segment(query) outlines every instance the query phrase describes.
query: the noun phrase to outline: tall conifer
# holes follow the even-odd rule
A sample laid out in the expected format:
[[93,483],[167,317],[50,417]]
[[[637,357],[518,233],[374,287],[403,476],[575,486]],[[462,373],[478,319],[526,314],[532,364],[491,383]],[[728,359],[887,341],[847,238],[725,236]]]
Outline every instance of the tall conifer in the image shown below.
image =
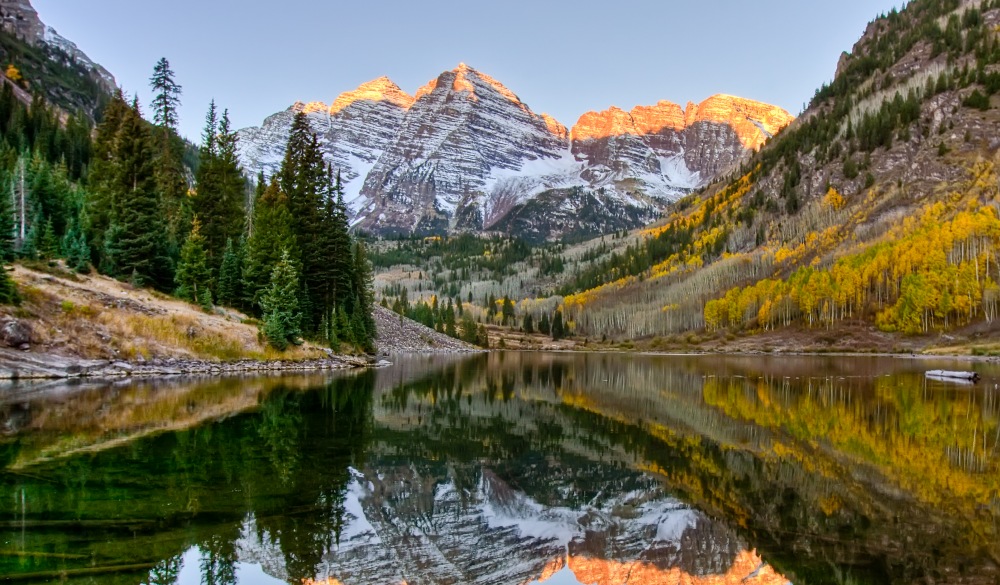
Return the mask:
[[272,271],[280,259],[283,251],[288,253],[290,261],[297,263],[298,253],[293,228],[293,218],[288,208],[288,200],[275,180],[266,189],[255,204],[253,221],[255,230],[247,243],[246,259],[243,275],[247,303],[251,308],[260,306],[262,292],[269,282]]
[[237,139],[229,120],[228,111],[223,111],[221,119],[218,119],[216,106],[213,100],[208,111],[200,153],[201,159],[197,177],[197,192],[192,202],[195,213],[202,219],[202,232],[205,238],[209,264],[214,273],[221,267],[226,241],[231,238],[239,238],[244,230],[244,197],[246,186],[237,155]]
[[161,58],[155,66],[149,82],[154,95],[152,105],[155,126],[153,136],[156,147],[156,167],[155,171],[157,186],[161,194],[161,202],[169,230],[171,247],[175,250],[185,238],[190,220],[186,196],[188,187],[182,160],[183,144],[177,133],[179,119],[178,110],[180,103],[181,87],[174,79],[174,74],[166,58]]
[[167,253],[168,237],[167,228],[162,216],[159,196],[154,175],[153,152],[148,131],[138,109],[137,102],[123,116],[116,142],[115,156],[118,167],[113,186],[113,195],[118,201],[115,240],[109,250],[114,255],[110,260],[116,276],[128,278],[138,285],[153,285],[162,289],[170,288],[172,284],[170,260]]

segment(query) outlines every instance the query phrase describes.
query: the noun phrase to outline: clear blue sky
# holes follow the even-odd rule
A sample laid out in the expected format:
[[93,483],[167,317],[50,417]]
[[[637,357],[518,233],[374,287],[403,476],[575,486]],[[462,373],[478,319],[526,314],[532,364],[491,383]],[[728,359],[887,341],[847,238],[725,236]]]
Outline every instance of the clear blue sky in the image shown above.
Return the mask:
[[182,87],[181,133],[197,141],[210,98],[229,110],[236,128],[254,125],[297,100],[330,102],[340,93],[385,74],[410,93],[429,80],[463,62],[502,81],[536,112],[547,112],[570,127],[583,112],[617,105],[625,109],[665,99],[683,104],[723,92],[780,105],[797,115],[819,85],[832,78],[840,52],[850,49],[871,19],[902,3],[898,0],[844,0],[837,2],[805,2],[801,0],[703,0],[699,2],[638,1],[507,0],[503,2],[425,0],[336,2],[324,0],[287,0],[283,2],[248,0],[31,0],[42,19],[111,71],[123,88],[149,106],[148,79],[155,61],[167,56]]

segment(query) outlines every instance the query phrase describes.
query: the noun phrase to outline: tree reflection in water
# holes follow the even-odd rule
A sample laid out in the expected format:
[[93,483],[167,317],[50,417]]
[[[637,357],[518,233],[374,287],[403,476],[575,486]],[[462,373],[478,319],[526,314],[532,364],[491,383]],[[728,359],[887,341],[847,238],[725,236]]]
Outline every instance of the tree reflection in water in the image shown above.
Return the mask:
[[0,421],[10,432],[0,442],[0,528],[5,542],[0,574],[35,580],[62,577],[72,582],[173,583],[194,569],[204,583],[236,583],[250,564],[285,582],[337,579],[343,582],[530,582],[568,570],[583,582],[616,583],[629,576],[647,582],[750,582],[758,583],[927,582],[994,583],[1000,561],[1000,397],[993,382],[998,372],[977,365],[987,382],[971,391],[924,380],[928,364],[881,358],[747,358],[498,353],[464,359],[429,356],[404,359],[392,368],[330,378],[255,378],[170,385],[152,384],[17,396],[0,404]]

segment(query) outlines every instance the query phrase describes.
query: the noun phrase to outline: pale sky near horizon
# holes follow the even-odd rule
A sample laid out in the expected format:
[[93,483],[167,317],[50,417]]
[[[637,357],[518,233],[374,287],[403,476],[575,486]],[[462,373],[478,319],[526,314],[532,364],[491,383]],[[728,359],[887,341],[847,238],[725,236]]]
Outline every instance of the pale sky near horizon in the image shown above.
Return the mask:
[[722,92],[771,103],[798,114],[820,84],[832,78],[840,53],[851,48],[871,19],[901,4],[901,0],[844,0],[837,2],[703,0],[699,2],[620,0],[613,2],[554,0],[509,0],[503,3],[442,0],[342,2],[295,0],[267,4],[252,0],[174,0],[166,3],[143,0],[31,0],[43,21],[110,70],[127,93],[136,93],[148,110],[148,78],[157,59],[167,56],[182,87],[181,133],[197,143],[210,99],[229,111],[235,128],[260,124],[266,116],[284,109],[297,100],[327,102],[367,81],[386,74],[411,95],[421,85],[463,62],[501,81],[537,113],[548,112],[569,128],[582,113],[615,105],[624,109],[665,99],[682,104]]

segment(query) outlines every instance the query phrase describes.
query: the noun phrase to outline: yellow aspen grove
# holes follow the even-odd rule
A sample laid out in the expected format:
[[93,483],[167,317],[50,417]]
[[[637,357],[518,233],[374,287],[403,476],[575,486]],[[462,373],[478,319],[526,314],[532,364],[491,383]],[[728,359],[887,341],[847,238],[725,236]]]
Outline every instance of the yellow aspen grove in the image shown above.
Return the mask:
[[[996,317],[1000,293],[1000,270],[996,258],[1000,242],[1000,220],[994,207],[983,207],[960,212],[945,220],[945,205],[938,203],[927,207],[916,217],[906,219],[882,241],[860,252],[842,257],[826,268],[811,265],[797,269],[784,281],[762,280],[750,286],[728,290],[722,298],[708,301],[703,309],[707,329],[752,327],[766,329],[790,322],[789,316],[796,315],[806,327],[830,326],[839,321],[855,318],[873,319],[882,330],[909,333],[923,333],[966,325],[981,316],[990,321]],[[791,303],[784,318],[776,313],[776,307],[783,303]],[[836,192],[831,190],[825,198],[832,205],[838,201]],[[786,260],[795,253],[776,254],[775,262]]]

